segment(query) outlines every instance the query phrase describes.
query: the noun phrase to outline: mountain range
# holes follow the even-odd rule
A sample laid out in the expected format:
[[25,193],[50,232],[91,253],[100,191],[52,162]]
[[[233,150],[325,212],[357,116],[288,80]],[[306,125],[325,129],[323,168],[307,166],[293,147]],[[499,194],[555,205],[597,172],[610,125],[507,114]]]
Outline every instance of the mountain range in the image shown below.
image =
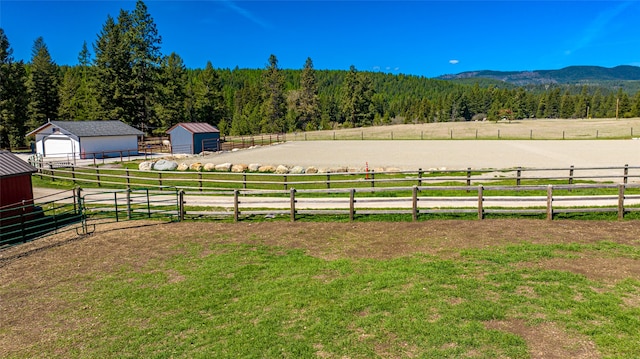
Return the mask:
[[571,66],[556,70],[514,71],[494,71],[488,70],[464,72],[456,74],[450,74],[439,76],[438,79],[451,80],[486,79],[491,79],[501,81],[519,86],[532,85],[559,84],[600,84],[606,82],[617,81],[640,81],[640,66],[622,65],[610,68],[595,66]]

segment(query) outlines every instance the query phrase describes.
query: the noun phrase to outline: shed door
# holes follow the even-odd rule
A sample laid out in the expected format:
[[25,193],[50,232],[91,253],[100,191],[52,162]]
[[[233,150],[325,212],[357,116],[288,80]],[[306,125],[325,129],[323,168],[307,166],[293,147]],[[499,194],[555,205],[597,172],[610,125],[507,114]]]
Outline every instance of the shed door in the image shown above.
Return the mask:
[[59,138],[49,137],[44,140],[44,157],[66,157],[73,153],[73,146],[71,138]]

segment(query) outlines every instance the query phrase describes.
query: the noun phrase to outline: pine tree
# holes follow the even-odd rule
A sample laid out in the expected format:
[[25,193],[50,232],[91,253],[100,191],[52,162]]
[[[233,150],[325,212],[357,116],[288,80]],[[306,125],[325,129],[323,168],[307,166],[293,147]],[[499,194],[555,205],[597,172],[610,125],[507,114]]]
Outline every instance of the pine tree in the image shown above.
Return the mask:
[[58,111],[59,119],[66,120],[77,120],[79,111],[81,104],[78,94],[80,86],[80,79],[73,73],[75,72],[73,68],[69,68],[64,71],[62,83],[60,87],[60,105]]
[[278,61],[275,55],[271,54],[269,58],[269,63],[263,74],[263,81],[264,101],[262,107],[263,119],[260,131],[268,133],[282,132],[286,131],[285,124],[286,109],[285,88],[285,82],[284,77],[278,67]]
[[[124,38],[124,32],[120,29],[123,25],[118,23],[109,15],[106,21],[102,28],[94,45],[94,75],[92,83],[95,90],[99,108],[97,118],[103,120],[124,120],[129,123],[132,123],[126,116],[127,103],[125,94],[127,93],[126,86],[130,79],[129,59],[128,52]],[[126,21],[128,14],[122,10],[118,19]]]
[[129,46],[131,59],[131,80],[128,94],[132,97],[132,124],[140,127],[150,122],[154,116],[153,109],[155,100],[154,96],[159,77],[159,71],[162,59],[160,50],[161,38],[157,30],[155,23],[143,1],[138,0],[134,10],[130,16],[130,27],[126,28],[126,38]]
[[297,112],[298,112],[296,127],[305,130],[317,130],[320,124],[320,112],[317,79],[311,58],[307,58],[300,79],[300,93]]
[[186,114],[185,107],[187,78],[186,69],[180,56],[175,53],[172,53],[164,59],[161,69],[161,80],[158,89],[158,98],[155,111],[158,117],[147,124],[154,128],[157,134],[165,133],[167,129],[177,123],[182,122],[186,119]]
[[34,129],[50,120],[57,120],[60,101],[58,92],[59,88],[58,68],[51,58],[50,54],[43,38],[39,37],[34,42],[32,52],[31,67],[31,71],[28,83],[29,103],[28,109],[29,113],[28,127],[30,130]]
[[210,61],[208,61],[204,70],[201,75],[201,79],[198,83],[195,94],[196,98],[195,108],[198,121],[208,123],[215,126],[223,119],[227,116],[227,111],[222,90],[222,84],[219,76],[213,67]]
[[10,46],[9,41],[1,27],[0,30],[0,148],[14,148],[23,146],[25,140],[24,136],[26,131],[25,124],[28,116],[27,112],[28,98],[26,85],[27,77],[25,68],[22,62],[14,62],[12,55],[13,51]]

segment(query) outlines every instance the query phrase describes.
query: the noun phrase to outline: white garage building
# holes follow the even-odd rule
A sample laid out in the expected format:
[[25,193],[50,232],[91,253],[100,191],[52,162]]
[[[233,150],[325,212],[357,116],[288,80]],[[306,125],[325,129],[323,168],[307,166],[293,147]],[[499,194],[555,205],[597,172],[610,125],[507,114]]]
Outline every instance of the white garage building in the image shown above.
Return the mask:
[[99,158],[138,154],[138,138],[144,135],[144,133],[120,121],[51,121],[30,132],[26,136],[35,136],[35,152],[45,157],[80,158]]

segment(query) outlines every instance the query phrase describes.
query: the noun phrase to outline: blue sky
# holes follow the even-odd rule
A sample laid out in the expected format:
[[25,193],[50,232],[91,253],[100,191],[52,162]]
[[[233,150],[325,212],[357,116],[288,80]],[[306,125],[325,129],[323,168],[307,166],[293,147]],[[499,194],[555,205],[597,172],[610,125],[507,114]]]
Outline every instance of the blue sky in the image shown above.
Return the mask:
[[[209,60],[217,68],[265,68],[271,53],[277,56],[280,68],[302,69],[307,57],[311,57],[316,69],[347,69],[353,64],[359,71],[376,71],[434,77],[444,74],[478,70],[496,70],[503,71],[556,69],[573,65],[594,65],[608,67],[620,65],[640,65],[640,0],[626,1],[517,1],[419,1],[299,1],[293,0],[271,1],[194,1],[146,0],[146,4],[162,38],[162,51],[165,55],[175,51],[189,68],[203,68]],[[136,1],[62,1],[0,0],[0,25],[9,39],[15,60],[30,61],[33,42],[37,37],[42,36],[55,62],[60,65],[75,65],[84,40],[90,45],[95,42],[108,14],[117,19],[120,9],[133,10]]]

